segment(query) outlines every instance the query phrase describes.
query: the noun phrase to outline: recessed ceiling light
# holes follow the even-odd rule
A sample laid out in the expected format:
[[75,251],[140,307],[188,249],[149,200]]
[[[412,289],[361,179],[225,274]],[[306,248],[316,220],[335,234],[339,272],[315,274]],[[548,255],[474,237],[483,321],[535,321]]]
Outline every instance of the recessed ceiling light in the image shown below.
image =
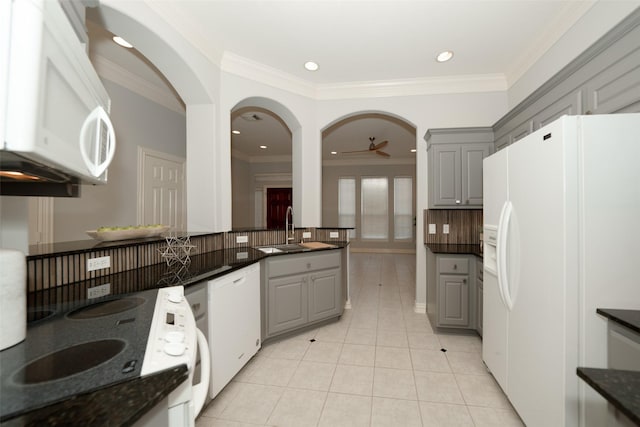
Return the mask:
[[239,135],[241,132],[238,130],[232,130],[232,134],[237,135]]
[[123,47],[128,48],[133,48],[133,45],[132,45],[128,42],[122,38],[118,36],[114,36],[113,39],[114,42]]
[[311,61],[309,61],[304,64],[305,69],[309,71],[316,71],[319,69],[319,65],[315,62]]
[[259,148],[262,149],[267,149],[267,146],[265,145],[260,145]]
[[454,53],[451,51],[443,51],[437,55],[436,60],[438,62],[444,62],[448,61],[453,57]]
[[415,153],[418,151],[414,148],[410,150],[410,152]]
[[335,151],[331,151],[331,155],[337,155],[337,152]]

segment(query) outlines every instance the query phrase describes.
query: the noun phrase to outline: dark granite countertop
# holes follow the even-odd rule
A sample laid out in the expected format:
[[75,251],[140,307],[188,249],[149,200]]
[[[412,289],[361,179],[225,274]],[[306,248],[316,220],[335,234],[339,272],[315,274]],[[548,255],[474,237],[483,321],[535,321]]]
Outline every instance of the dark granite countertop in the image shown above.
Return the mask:
[[632,371],[579,367],[577,369],[577,375],[590,385],[594,389],[636,424],[640,426],[640,371]]
[[640,310],[615,309],[597,308],[596,312],[606,317],[610,320],[615,322],[636,332],[636,333],[640,333]]
[[480,244],[442,244],[426,243],[425,246],[435,254],[465,254],[474,255],[481,258],[483,257],[483,253],[480,249]]
[[179,385],[188,378],[188,371],[186,365],[180,365],[173,368],[150,375],[100,389],[96,391],[78,395],[71,399],[64,400],[3,422],[2,425],[8,427],[26,427],[57,426],[70,425],[69,420],[73,420],[73,425],[82,425],[96,427],[131,426]]
[[[158,288],[179,285],[187,286],[218,277],[259,261],[268,256],[283,256],[296,251],[268,255],[254,248],[235,248],[215,251],[193,256],[186,267],[170,267],[163,263],[28,294],[28,327],[26,340],[0,352],[0,422],[4,425],[60,425],[60,419],[72,419],[85,425],[131,425],[185,379],[189,375],[185,366],[140,378],[140,374]],[[22,367],[39,357],[85,343],[106,340],[127,342],[124,349],[114,357],[98,366],[62,379],[34,384],[23,384]],[[75,319],[69,314],[82,307],[101,302],[126,300],[138,300],[138,305],[122,312],[95,319]],[[87,288],[108,284],[110,296],[87,300]],[[136,360],[135,368],[130,372],[122,373],[122,366],[132,360]],[[339,249],[347,246],[349,242],[329,242]],[[332,250],[336,248],[311,249],[312,251]]]
[[[157,289],[92,300],[50,304],[41,308],[49,314],[48,318],[28,324],[26,340],[0,352],[0,422],[26,416],[25,420],[63,417],[70,411],[77,415],[78,397],[91,400],[97,398],[88,396],[96,392],[102,395],[121,395],[121,399],[133,394],[141,394],[140,389],[145,384],[158,381],[153,374],[140,379],[141,370],[157,297]],[[181,369],[171,376],[161,375],[173,387],[145,391],[147,395],[167,391],[157,396],[160,400],[178,385],[185,375]],[[130,417],[139,417],[140,405],[136,405]],[[111,406],[109,411],[115,413],[123,409],[118,406]],[[95,425],[79,419],[74,421],[86,425]],[[124,369],[125,365],[131,365],[133,369]],[[109,304],[113,312],[105,309]],[[45,423],[33,425],[55,425]]]

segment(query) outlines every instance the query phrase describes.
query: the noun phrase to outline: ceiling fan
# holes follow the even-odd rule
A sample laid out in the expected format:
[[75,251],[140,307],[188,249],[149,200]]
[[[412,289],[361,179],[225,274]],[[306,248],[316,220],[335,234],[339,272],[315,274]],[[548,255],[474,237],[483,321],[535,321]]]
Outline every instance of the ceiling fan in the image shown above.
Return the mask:
[[372,152],[384,157],[389,158],[390,156],[389,154],[380,150],[388,144],[388,140],[383,141],[377,144],[374,143],[375,137],[369,137],[370,143],[368,150],[361,150],[342,152],[342,154],[348,154],[361,153]]

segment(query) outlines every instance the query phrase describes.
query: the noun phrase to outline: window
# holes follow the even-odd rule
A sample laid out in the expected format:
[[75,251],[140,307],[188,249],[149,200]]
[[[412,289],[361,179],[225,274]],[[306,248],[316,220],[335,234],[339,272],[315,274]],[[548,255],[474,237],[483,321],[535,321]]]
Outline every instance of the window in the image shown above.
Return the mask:
[[362,239],[369,239],[384,240],[388,239],[388,231],[389,227],[388,220],[388,179],[385,177],[371,177],[369,178],[362,178],[361,183],[361,235]]
[[356,182],[355,178],[339,178],[338,183],[338,227],[349,227],[354,228],[348,232],[351,239],[356,236],[356,232],[355,228],[356,224]]
[[394,177],[394,239],[399,240],[409,240],[413,239],[413,187],[413,179],[410,177]]

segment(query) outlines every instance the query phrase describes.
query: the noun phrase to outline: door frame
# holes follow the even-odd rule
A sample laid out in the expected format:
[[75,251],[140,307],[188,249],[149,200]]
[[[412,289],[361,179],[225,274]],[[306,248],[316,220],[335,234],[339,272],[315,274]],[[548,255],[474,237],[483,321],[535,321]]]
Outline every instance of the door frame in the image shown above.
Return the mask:
[[155,157],[164,160],[181,164],[183,177],[182,182],[182,187],[180,190],[180,194],[182,206],[182,217],[179,229],[185,229],[185,223],[187,215],[186,176],[185,170],[187,159],[138,145],[138,159],[137,196],[137,223],[141,225],[144,221],[144,189],[145,161],[150,157]]

